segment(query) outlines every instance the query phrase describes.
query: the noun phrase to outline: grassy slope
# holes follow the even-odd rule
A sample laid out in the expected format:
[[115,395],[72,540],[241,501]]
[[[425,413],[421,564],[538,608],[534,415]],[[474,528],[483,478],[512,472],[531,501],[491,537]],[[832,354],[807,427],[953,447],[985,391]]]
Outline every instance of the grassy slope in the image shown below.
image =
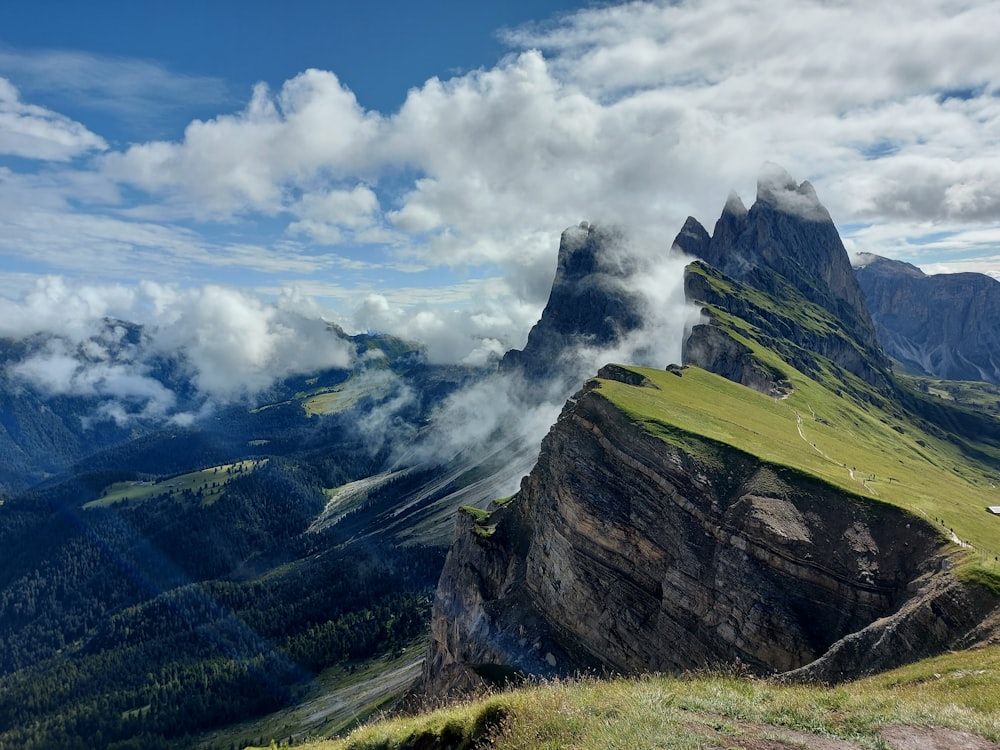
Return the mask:
[[603,380],[598,391],[654,435],[693,451],[705,451],[705,439],[731,445],[762,460],[802,470],[854,494],[905,508],[930,520],[950,536],[950,531],[976,548],[975,562],[1000,574],[1000,518],[986,513],[985,506],[1000,504],[1000,478],[995,468],[972,459],[950,442],[927,435],[899,415],[868,406],[862,408],[849,399],[838,396],[781,363],[795,389],[789,398],[777,400],[697,368],[687,368],[681,377],[668,372],[635,368],[658,387],[642,388]]
[[970,408],[996,416],[1000,416],[1000,386],[985,382],[967,381],[953,381],[921,376],[904,375],[900,377],[912,383],[913,387],[935,397],[966,406]]
[[158,480],[117,482],[104,489],[100,498],[84,504],[83,508],[107,507],[124,500],[137,502],[148,500],[165,493],[175,496],[187,490],[204,493],[204,503],[209,504],[218,498],[224,490],[225,484],[244,473],[251,472],[266,465],[267,458],[244,460],[199,470]]
[[886,748],[879,731],[887,726],[948,727],[1000,741],[1000,645],[990,648],[947,655],[839,686],[791,685],[733,675],[713,674],[553,683],[493,695],[414,717],[392,719],[361,728],[342,740],[319,741],[305,746],[317,750],[374,750],[378,748],[427,747],[433,739],[446,740],[437,746],[466,747],[490,735],[496,748],[604,748],[811,747],[810,740],[836,737],[866,748]]

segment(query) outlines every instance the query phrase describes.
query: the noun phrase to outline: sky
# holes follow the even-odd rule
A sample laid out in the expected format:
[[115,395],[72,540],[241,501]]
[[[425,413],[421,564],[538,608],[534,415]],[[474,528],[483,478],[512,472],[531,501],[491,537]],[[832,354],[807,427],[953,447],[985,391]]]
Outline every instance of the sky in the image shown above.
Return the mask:
[[[433,361],[481,364],[524,342],[548,295],[561,231],[582,221],[622,225],[657,252],[665,252],[689,214],[711,229],[732,189],[751,204],[761,164],[774,161],[815,187],[850,249],[911,261],[929,272],[974,270],[1000,277],[1000,55],[995,54],[1000,4],[992,0],[922,0],[876,3],[865,0],[704,0],[620,3],[543,0],[345,3],[295,0],[146,3],[0,0],[0,337],[54,331],[82,340],[104,315],[137,321],[164,331],[163,345],[181,346],[262,373],[344,361],[345,352],[316,344],[315,321],[332,321],[349,331],[383,330],[424,342]],[[292,350],[283,338],[301,331],[304,350]]]

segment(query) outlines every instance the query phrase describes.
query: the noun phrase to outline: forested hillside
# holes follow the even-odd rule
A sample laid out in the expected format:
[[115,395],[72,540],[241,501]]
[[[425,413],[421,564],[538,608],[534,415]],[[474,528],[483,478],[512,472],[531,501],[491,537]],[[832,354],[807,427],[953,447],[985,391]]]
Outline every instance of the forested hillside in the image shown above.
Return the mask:
[[[233,404],[186,428],[163,426],[136,431],[131,439],[95,440],[90,455],[76,442],[49,467],[66,469],[26,491],[6,495],[0,505],[0,540],[6,560],[0,568],[0,748],[164,748],[194,733],[240,721],[289,704],[327,667],[394,652],[426,630],[431,597],[443,560],[443,549],[410,542],[405,546],[383,529],[380,516],[412,483],[388,481],[355,499],[332,523],[313,524],[345,484],[383,471],[396,450],[390,434],[363,430],[364,417],[388,411],[401,434],[413,435],[436,403],[477,374],[473,369],[429,366],[414,348],[386,337],[358,339],[357,344],[382,352],[365,370],[335,371],[286,381],[262,404]],[[399,399],[406,388],[420,393],[420,399]]]

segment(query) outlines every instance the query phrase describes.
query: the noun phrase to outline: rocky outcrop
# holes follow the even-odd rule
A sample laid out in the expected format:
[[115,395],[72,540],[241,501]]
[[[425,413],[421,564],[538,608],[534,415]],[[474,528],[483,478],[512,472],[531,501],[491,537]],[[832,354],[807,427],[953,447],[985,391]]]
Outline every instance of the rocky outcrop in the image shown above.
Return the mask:
[[927,275],[913,265],[869,254],[860,254],[855,261],[855,275],[866,296],[866,302],[882,345],[887,353],[916,373],[957,380],[982,380],[1000,385],[1000,282],[984,274],[968,273]]
[[789,393],[791,388],[787,380],[782,374],[770,370],[755,359],[750,349],[722,331],[719,327],[710,323],[695,325],[685,342],[684,351],[684,361],[701,367],[736,382],[773,397],[780,397]]
[[[691,216],[673,242],[675,248],[701,259],[731,279],[781,299],[791,288],[801,298],[826,310],[836,320],[844,338],[858,343],[826,355],[839,365],[878,388],[886,388],[888,363],[882,352],[860,288],[851,268],[850,260],[831,217],[808,182],[798,183],[778,165],[765,164],[759,175],[756,200],[748,211],[737,195],[730,195],[711,235]],[[807,349],[812,345],[796,338],[806,329],[796,326],[786,331],[790,340]],[[705,301],[689,288],[689,299]]]
[[634,263],[625,248],[622,235],[618,230],[585,224],[565,230],[561,236],[556,273],[549,298],[539,321],[531,330],[524,350],[508,350],[500,364],[500,372],[519,373],[531,380],[547,379],[568,374],[578,385],[581,376],[572,355],[583,347],[608,347],[617,343],[628,333],[643,326],[643,297],[629,289],[626,280],[634,271]]
[[[543,443],[540,459],[516,496],[486,518],[463,515],[437,591],[432,622],[432,646],[425,667],[425,686],[437,695],[519,673],[569,674],[581,669],[612,672],[669,671],[739,662],[760,673],[792,671],[815,663],[814,676],[858,674],[871,665],[887,666],[913,657],[913,641],[930,612],[944,625],[932,629],[924,648],[941,648],[959,641],[996,600],[954,595],[959,589],[942,584],[942,539],[931,525],[896,508],[856,497],[789,469],[768,465],[731,447],[688,435],[684,450],[637,427],[592,384],[569,402]],[[893,633],[911,633],[898,648]],[[865,659],[838,658],[838,654],[865,655]]]

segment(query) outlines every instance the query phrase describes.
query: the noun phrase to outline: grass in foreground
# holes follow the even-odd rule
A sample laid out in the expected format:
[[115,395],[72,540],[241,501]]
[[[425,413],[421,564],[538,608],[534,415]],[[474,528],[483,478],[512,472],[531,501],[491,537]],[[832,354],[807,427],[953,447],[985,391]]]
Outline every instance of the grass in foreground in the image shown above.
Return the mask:
[[690,748],[764,746],[765,740],[784,742],[773,746],[808,747],[810,738],[840,738],[862,748],[886,748],[879,731],[888,726],[943,727],[975,734],[996,742],[1000,739],[1000,645],[942,656],[883,674],[836,686],[788,685],[766,680],[723,674],[556,682],[495,694],[413,717],[389,719],[357,729],[344,739],[319,741],[305,746],[314,750],[375,750],[414,747],[489,747],[530,750],[545,748]]

